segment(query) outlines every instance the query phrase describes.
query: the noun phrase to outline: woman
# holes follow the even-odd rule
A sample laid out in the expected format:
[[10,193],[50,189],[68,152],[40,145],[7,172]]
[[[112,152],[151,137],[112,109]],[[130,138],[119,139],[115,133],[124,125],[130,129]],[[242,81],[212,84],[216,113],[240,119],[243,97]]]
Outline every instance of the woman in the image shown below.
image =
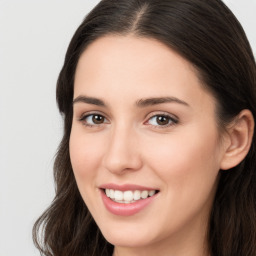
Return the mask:
[[[70,43],[57,85],[57,102],[65,124],[64,134],[55,162],[56,197],[52,204],[36,223],[34,229],[34,240],[43,255],[133,255],[218,256],[245,255],[252,256],[256,254],[256,211],[255,144],[254,127],[256,92],[256,73],[254,58],[243,29],[229,9],[219,0],[102,0],[91,12],[77,30]],[[43,240],[41,245],[37,236],[42,226]]]

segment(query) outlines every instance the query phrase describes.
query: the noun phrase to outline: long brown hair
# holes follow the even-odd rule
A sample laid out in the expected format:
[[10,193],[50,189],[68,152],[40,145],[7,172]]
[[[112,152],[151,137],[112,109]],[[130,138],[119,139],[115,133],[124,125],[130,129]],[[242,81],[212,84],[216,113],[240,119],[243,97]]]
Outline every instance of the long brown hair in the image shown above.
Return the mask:
[[[56,196],[51,205],[35,223],[33,231],[34,242],[43,255],[52,256],[87,256],[111,255],[114,247],[106,241],[90,214],[79,193],[72,170],[69,153],[69,140],[72,123],[73,111],[72,107],[74,76],[79,57],[89,44],[98,38],[110,34],[124,35],[131,34],[140,37],[154,38],[164,43],[192,63],[199,73],[200,78],[205,87],[211,92],[216,99],[218,107],[217,115],[220,127],[225,127],[242,109],[249,109],[256,118],[256,70],[255,61],[249,44],[245,34],[240,24],[232,13],[221,0],[103,0],[90,12],[75,33],[68,48],[63,67],[59,75],[57,86],[57,100],[60,111],[64,119],[64,134],[57,153],[54,168],[54,175],[56,187]],[[227,171],[220,170],[220,178],[209,222],[208,240],[211,256],[256,256],[256,139],[254,135],[250,150],[245,159],[237,166]]]

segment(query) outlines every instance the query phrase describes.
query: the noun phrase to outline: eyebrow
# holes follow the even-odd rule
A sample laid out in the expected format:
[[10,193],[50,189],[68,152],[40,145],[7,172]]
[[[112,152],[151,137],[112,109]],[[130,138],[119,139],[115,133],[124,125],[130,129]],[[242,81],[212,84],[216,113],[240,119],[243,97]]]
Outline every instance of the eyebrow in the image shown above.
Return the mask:
[[186,102],[175,97],[155,97],[153,98],[140,99],[138,102],[137,100],[136,104],[137,106],[142,107],[150,106],[155,105],[167,103],[176,103],[181,104],[187,106],[189,106],[190,105]]
[[[145,107],[150,106],[167,103],[176,103],[181,104],[187,106],[189,106],[190,105],[186,102],[175,97],[153,97],[151,98],[141,99],[137,101],[136,102],[136,106],[141,107]],[[97,98],[85,96],[79,96],[73,100],[73,105],[76,103],[85,103],[99,106],[103,107],[107,107],[107,104],[102,100]]]
[[79,96],[73,100],[73,106],[75,103],[82,102],[80,103],[85,103],[99,106],[106,107],[106,105],[103,100],[98,99],[98,98],[83,96]]

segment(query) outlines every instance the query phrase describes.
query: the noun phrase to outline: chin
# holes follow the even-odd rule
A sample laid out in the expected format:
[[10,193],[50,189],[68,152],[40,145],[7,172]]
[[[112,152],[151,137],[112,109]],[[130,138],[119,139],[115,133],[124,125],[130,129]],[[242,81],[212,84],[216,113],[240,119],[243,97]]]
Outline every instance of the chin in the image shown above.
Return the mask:
[[115,246],[122,247],[130,247],[134,248],[145,247],[152,243],[153,242],[149,240],[149,237],[144,237],[138,236],[134,237],[126,235],[127,236],[121,235],[123,236],[117,236],[112,234],[108,235],[103,237],[111,244]]
[[[137,228],[131,227],[127,228],[121,227],[119,225],[119,227],[107,229],[102,228],[101,231],[106,240],[110,243],[115,246],[122,247],[144,247],[155,242],[156,238],[157,237],[155,231],[153,235],[153,233],[138,227]],[[126,223],[130,226],[132,224]]]

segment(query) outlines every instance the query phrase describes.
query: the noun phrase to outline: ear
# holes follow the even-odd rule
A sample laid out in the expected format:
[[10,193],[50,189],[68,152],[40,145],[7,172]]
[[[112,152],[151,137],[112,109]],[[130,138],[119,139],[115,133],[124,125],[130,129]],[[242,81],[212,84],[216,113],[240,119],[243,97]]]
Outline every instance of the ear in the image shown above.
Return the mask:
[[244,159],[249,151],[252,141],[254,130],[254,119],[252,114],[250,110],[244,109],[246,110],[242,110],[232,123],[227,129],[227,140],[225,140],[225,151],[221,163],[220,167],[222,170],[226,170],[236,166]]

